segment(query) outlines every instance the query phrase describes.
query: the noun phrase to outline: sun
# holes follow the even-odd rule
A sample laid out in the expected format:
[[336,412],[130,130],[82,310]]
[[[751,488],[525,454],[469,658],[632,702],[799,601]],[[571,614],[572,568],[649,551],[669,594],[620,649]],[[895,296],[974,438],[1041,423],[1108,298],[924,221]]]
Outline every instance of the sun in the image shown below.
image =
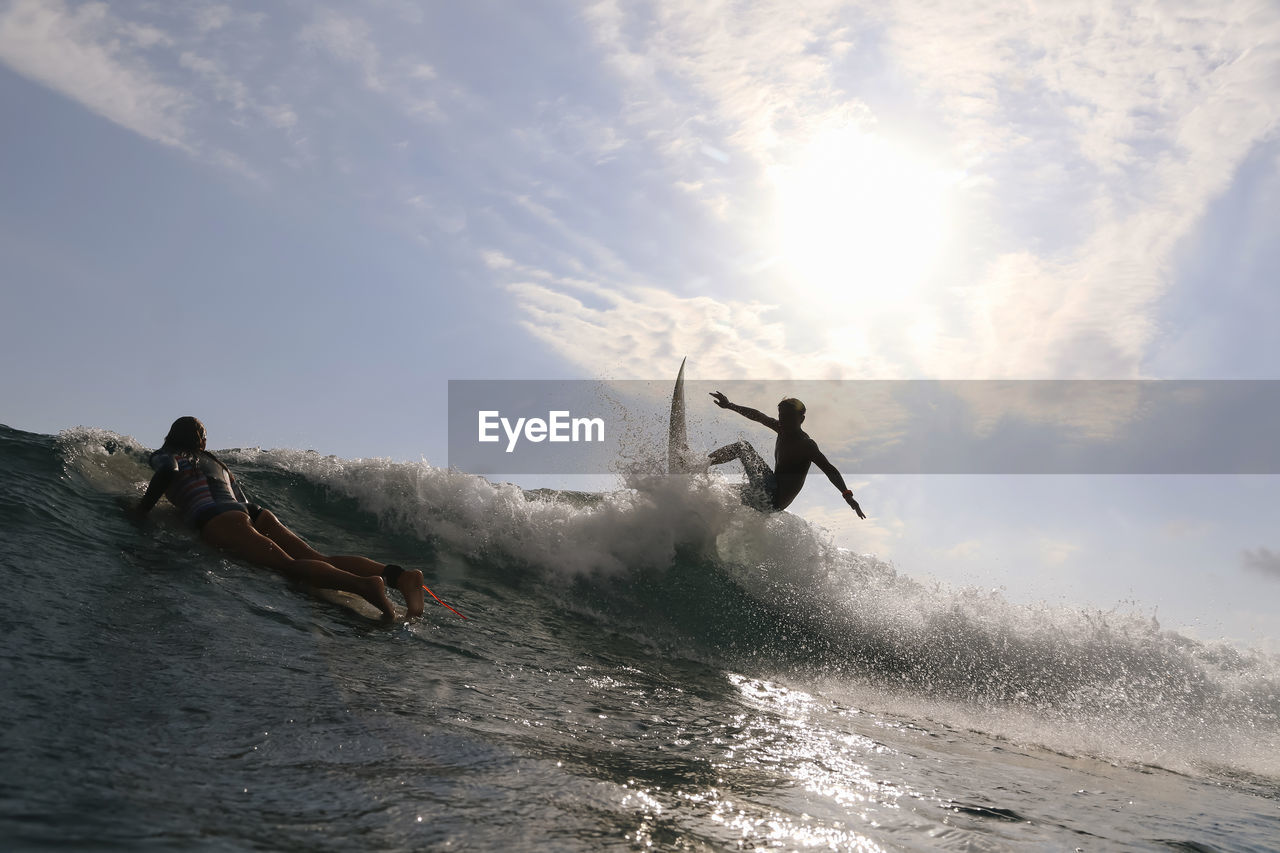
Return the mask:
[[935,266],[949,237],[948,199],[957,177],[890,140],[853,127],[824,133],[808,145],[790,164],[776,166],[768,171],[776,193],[776,253],[795,284],[837,306],[856,303],[864,309],[908,306],[916,297],[916,287]]

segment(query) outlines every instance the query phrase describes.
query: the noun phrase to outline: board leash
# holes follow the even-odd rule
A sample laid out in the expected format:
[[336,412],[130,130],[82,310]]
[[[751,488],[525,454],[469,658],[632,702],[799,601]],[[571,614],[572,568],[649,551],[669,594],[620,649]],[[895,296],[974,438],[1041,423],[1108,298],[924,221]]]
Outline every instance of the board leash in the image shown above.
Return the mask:
[[424,584],[422,588],[436,600],[436,601],[449,610],[453,612],[461,618],[465,620],[469,618],[464,615],[448,604],[441,599]]

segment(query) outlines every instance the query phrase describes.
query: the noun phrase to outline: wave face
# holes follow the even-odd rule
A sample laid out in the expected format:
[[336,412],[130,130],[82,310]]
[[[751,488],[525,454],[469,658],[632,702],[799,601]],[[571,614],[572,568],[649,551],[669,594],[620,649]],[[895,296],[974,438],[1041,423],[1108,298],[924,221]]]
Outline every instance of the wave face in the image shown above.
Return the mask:
[[[1189,770],[1219,770],[1280,778],[1280,667],[1274,657],[1190,640],[1135,614],[1012,604],[995,593],[920,583],[872,556],[853,554],[834,546],[825,532],[790,514],[764,516],[741,507],[733,490],[708,479],[636,476],[611,494],[520,490],[453,470],[378,459],[347,460],[296,450],[220,450],[254,500],[270,507],[304,536],[327,536],[353,548],[390,547],[424,569],[463,612],[501,610],[501,599],[520,598],[538,609],[601,624],[674,661],[694,660],[728,670],[763,673],[888,711],[928,717],[1068,752]],[[113,496],[138,494],[147,478],[146,449],[127,436],[81,427],[53,438],[3,430],[5,498],[6,560],[25,550],[90,565],[115,557],[106,516],[116,511]],[[188,552],[199,549],[162,511],[157,537]]]

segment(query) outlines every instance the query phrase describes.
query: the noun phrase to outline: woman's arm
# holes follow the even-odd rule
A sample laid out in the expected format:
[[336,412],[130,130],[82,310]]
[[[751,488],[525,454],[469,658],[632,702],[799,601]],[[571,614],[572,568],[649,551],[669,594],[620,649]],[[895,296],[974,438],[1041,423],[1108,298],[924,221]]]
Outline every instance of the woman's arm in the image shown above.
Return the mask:
[[152,509],[168,489],[178,469],[176,461],[172,461],[172,466],[166,465],[158,469],[152,478],[145,493],[133,510],[134,517],[142,518]]

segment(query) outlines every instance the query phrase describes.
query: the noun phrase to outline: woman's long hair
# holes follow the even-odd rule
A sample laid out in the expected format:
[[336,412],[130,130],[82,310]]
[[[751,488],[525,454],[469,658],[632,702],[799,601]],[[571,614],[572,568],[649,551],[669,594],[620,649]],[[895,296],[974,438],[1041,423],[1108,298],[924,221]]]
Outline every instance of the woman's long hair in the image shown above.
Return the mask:
[[230,473],[228,467],[212,453],[201,447],[206,435],[205,426],[194,416],[183,416],[174,421],[158,452],[171,454],[182,453],[197,459],[204,453]]
[[202,450],[201,445],[206,435],[204,426],[198,419],[192,416],[183,416],[173,422],[161,448],[165,452],[183,451],[195,454]]

